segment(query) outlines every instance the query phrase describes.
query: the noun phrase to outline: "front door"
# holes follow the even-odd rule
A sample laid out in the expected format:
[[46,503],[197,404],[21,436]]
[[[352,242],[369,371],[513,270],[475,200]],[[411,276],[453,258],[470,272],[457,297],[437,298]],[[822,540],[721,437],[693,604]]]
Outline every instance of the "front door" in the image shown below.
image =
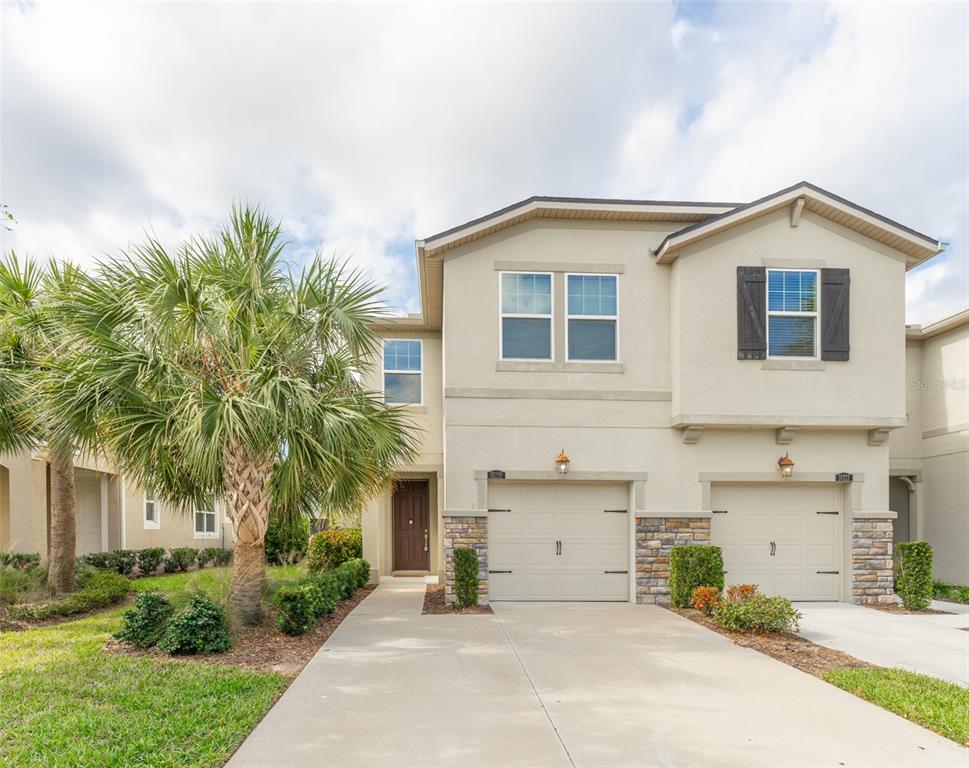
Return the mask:
[[393,497],[394,571],[429,571],[429,527],[428,488],[427,481],[407,481],[396,484]]

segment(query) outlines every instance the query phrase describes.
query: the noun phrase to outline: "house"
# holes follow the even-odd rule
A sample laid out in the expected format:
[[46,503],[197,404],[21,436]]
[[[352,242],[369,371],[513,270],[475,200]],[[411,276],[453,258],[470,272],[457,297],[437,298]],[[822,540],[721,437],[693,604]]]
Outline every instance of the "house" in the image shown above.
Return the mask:
[[393,574],[441,574],[452,598],[454,547],[472,546],[479,552],[484,600],[668,601],[668,555],[672,545],[713,542],[723,548],[727,583],[757,582],[767,592],[799,600],[839,600],[860,603],[892,601],[892,538],[900,515],[894,481],[915,486],[916,532],[936,541],[945,574],[967,581],[965,392],[948,389],[937,404],[915,402],[921,396],[908,383],[928,375],[933,380],[964,351],[950,354],[932,328],[905,330],[905,271],[938,254],[940,242],[806,182],[746,204],[534,197],[416,242],[421,312],[380,323],[382,359],[369,382],[388,402],[405,406],[423,432],[419,457],[364,511],[364,553],[378,578]]
[[[195,510],[190,514],[173,508],[147,494],[136,483],[124,478],[102,458],[81,454],[75,458],[76,534],[76,552],[78,556],[93,552],[154,547],[231,547],[232,528],[220,503],[213,504],[211,510]],[[25,451],[16,454],[0,453],[0,551],[47,553],[50,519],[48,465],[43,451]]]

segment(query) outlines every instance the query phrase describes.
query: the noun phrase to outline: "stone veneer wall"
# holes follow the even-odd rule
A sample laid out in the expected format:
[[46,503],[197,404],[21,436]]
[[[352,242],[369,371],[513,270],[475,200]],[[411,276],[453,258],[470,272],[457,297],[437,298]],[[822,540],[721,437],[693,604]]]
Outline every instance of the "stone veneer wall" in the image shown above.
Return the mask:
[[856,604],[894,603],[893,578],[893,524],[891,519],[857,519],[852,521],[852,602]]
[[471,547],[477,552],[479,559],[479,604],[486,604],[488,595],[487,516],[443,516],[444,531],[445,601],[452,604],[455,600],[455,593],[454,550]]
[[695,544],[710,544],[710,518],[636,517],[636,603],[665,604],[671,602],[668,583],[670,551],[672,547]]

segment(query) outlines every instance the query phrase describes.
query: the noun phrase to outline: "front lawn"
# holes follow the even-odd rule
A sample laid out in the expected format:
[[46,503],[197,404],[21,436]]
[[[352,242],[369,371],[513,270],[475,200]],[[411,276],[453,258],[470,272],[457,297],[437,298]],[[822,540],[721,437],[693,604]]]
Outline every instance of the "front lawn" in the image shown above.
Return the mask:
[[938,733],[963,745],[969,746],[969,691],[956,684],[900,669],[872,668],[842,668],[829,671],[824,677],[828,682]]
[[[227,602],[232,575],[232,567],[216,567],[164,575],[139,578],[132,581],[132,588],[138,591],[155,588],[161,591],[177,608],[186,604],[193,593],[200,591],[205,592],[216,602],[222,604]],[[267,567],[268,577],[267,594],[263,600],[267,601],[282,582],[299,579],[307,575],[303,565],[288,565]]]

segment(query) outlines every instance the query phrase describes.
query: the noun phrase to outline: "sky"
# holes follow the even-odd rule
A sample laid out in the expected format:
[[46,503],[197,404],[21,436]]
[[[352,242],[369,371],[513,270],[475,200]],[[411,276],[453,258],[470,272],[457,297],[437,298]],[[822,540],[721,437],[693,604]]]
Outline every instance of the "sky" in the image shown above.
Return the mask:
[[328,5],[304,3],[65,3],[0,1],[0,197],[18,219],[11,232],[0,229],[0,247],[90,264],[153,233],[166,243],[219,226],[234,200],[257,203],[282,220],[292,242],[288,257],[297,265],[317,251],[349,259],[388,287],[387,299],[400,311],[418,311],[413,241],[535,194],[747,202],[804,179],[948,243],[946,252],[908,274],[908,323],[929,323],[969,307],[969,3],[746,4],[742,3]]

